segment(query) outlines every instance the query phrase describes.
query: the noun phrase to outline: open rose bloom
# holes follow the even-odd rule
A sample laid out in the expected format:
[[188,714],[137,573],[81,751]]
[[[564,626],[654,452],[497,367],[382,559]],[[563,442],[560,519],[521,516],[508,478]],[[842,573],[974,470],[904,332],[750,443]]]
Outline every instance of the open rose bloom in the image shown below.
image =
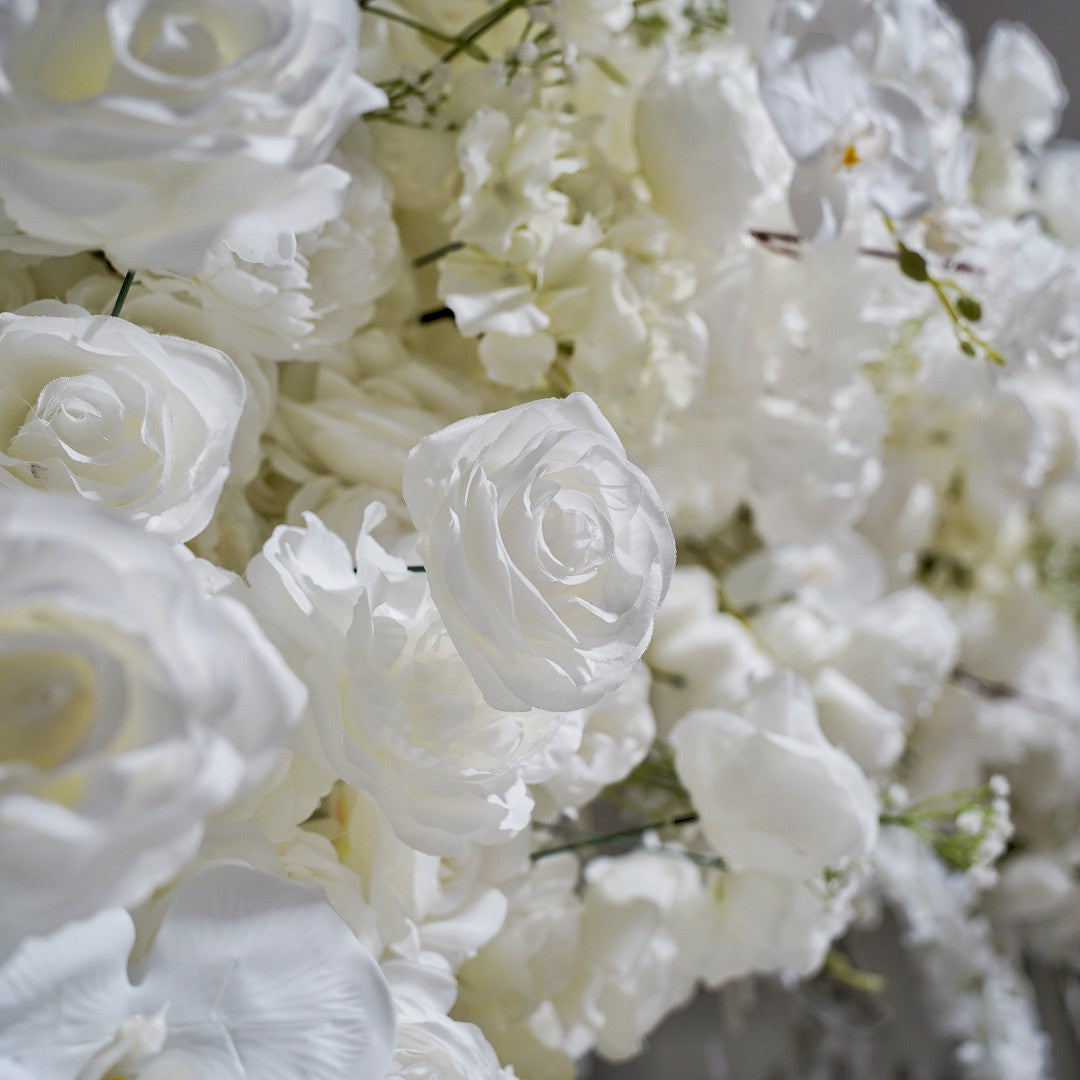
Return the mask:
[[1080,149],[1056,139],[1066,97],[1053,57],[1025,26],[998,24],[978,60],[942,0],[0,0],[0,1080],[561,1080],[666,1070],[648,1057],[667,1017],[702,992],[720,991],[725,1022],[681,1043],[684,1076],[1065,1080],[1076,1073],[1066,1035],[1080,959]]

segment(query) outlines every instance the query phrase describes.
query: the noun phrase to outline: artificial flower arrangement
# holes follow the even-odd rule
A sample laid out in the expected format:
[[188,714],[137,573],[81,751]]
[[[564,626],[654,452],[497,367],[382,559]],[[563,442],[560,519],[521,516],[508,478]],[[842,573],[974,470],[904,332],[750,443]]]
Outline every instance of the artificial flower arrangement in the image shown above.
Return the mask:
[[1023,960],[1080,964],[1080,258],[1080,149],[1051,145],[1065,96],[1052,59],[1024,26],[998,25],[976,72],[961,28],[932,0],[0,0],[0,1073],[6,1080],[446,1078],[568,1080],[589,1054],[624,1060],[695,990],[762,975],[846,977],[844,932],[893,912],[963,1077],[1039,1080],[1051,1065]]

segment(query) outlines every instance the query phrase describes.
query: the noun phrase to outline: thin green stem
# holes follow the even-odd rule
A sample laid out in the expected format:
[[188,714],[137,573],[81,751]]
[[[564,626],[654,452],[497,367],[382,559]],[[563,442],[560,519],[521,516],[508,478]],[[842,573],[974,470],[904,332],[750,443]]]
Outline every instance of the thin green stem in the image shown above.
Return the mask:
[[531,858],[535,861],[555,854],[627,839],[637,838],[649,831],[656,831],[661,829],[695,823],[700,819],[697,813],[691,813],[667,820],[651,822],[643,825],[631,827],[602,835],[589,837],[532,853]]
[[956,667],[950,674],[950,681],[972,693],[989,700],[1007,700],[1014,701],[1027,708],[1072,723],[1077,718],[1058,703],[1005,683],[980,676],[962,667]]
[[465,245],[462,241],[451,241],[424,254],[419,256],[413,260],[413,268],[420,268],[436,261],[447,255],[463,249]]
[[136,273],[135,269],[129,269],[124,278],[110,314],[113,317],[119,317],[135,278]]
[[855,990],[871,994],[880,994],[886,987],[886,980],[882,975],[856,968],[849,958],[834,948],[826,956],[825,972],[835,980]]
[[457,36],[454,46],[440,58],[445,64],[467,50],[481,37],[504,19],[527,4],[529,0],[504,0],[504,2],[466,26]]
[[[415,20],[408,16],[376,5],[365,0],[359,0],[359,7],[365,12],[403,25],[433,39],[449,44],[456,44],[459,36],[441,31]],[[487,55],[477,48],[477,59],[488,60]]]

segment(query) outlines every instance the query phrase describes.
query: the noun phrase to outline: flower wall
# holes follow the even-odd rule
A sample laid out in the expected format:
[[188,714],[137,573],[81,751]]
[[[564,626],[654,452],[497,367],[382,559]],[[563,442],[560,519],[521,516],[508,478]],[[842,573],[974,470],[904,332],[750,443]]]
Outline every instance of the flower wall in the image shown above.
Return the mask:
[[965,1079],[1038,1080],[1052,1073],[1028,966],[1080,964],[1080,149],[1054,140],[1066,95],[1050,53],[1023,25],[998,24],[977,66],[959,24],[934,0],[0,0],[0,1075],[11,1080],[440,1078],[570,1080],[589,1055],[624,1061],[694,992],[764,975],[796,984],[820,973],[872,995],[875,981],[847,961],[844,934],[892,914]]

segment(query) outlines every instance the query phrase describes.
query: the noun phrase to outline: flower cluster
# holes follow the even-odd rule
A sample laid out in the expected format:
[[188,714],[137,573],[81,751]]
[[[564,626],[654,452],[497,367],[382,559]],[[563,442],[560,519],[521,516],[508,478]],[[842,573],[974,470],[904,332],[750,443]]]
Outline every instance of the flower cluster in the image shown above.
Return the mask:
[[761,976],[875,983],[838,959],[833,944],[890,908],[965,1080],[1042,1080],[1050,1065],[1024,957],[1080,968],[1080,151],[1053,143],[1065,95],[1052,58],[1023,26],[999,24],[976,66],[959,25],[937,0],[0,0],[0,1074],[13,1080],[438,1078],[570,1080],[588,1054],[624,1060],[694,991]]

